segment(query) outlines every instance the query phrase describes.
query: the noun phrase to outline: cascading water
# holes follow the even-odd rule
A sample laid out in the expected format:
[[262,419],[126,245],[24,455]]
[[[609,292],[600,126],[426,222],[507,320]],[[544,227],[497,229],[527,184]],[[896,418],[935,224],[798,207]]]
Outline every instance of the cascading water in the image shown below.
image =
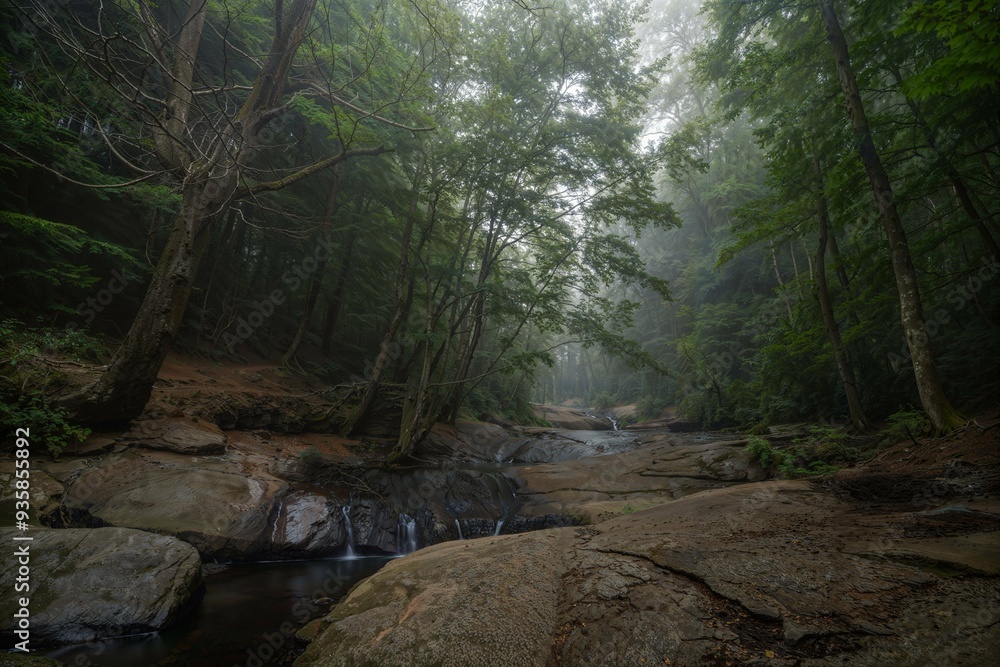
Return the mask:
[[454,519],[457,531],[458,539],[459,540],[464,540],[464,539],[461,526],[459,519]]
[[503,526],[510,514],[510,505],[516,495],[514,488],[510,480],[502,473],[491,473],[489,476],[495,486],[497,493],[497,498],[503,509],[503,516],[497,521],[493,536],[499,535]]
[[350,518],[350,506],[342,506],[341,510],[344,517],[345,530],[346,534],[346,543],[345,558],[350,559],[356,558],[354,547],[354,539],[352,526]]
[[614,431],[619,431],[618,422],[613,415],[609,414],[607,418],[610,422],[612,426]]
[[399,522],[397,526],[397,550],[400,555],[412,553],[417,550],[417,535],[416,520],[408,515],[404,513],[399,516]]

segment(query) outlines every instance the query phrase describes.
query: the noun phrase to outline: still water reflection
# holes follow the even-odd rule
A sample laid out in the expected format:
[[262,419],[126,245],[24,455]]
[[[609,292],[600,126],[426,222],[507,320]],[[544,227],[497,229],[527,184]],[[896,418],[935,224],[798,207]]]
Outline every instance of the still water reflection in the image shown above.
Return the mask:
[[194,667],[257,667],[286,664],[286,654],[295,642],[291,634],[310,620],[326,612],[330,603],[338,600],[358,581],[374,573],[387,562],[387,558],[358,558],[351,560],[322,560],[262,563],[235,565],[208,578],[205,597],[194,612],[180,624],[163,632],[49,650],[40,653],[69,665],[95,667],[150,667],[155,666]]

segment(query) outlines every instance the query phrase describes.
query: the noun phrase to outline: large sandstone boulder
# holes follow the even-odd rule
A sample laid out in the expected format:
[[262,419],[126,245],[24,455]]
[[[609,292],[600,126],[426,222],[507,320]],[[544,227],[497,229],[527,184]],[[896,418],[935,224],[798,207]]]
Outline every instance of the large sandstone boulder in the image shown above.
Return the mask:
[[309,492],[295,491],[281,498],[275,516],[270,541],[270,555],[285,557],[314,557],[333,554],[343,548],[345,537],[344,523],[339,504],[324,496]]
[[277,508],[277,499],[288,487],[286,482],[256,468],[250,469],[240,456],[194,458],[174,453],[137,449],[120,454],[111,454],[93,466],[67,472],[67,487],[64,500],[65,512],[78,524],[129,527],[178,537],[190,543],[206,558],[246,560],[268,554],[274,533],[274,513]]
[[[1000,587],[995,566],[1000,547],[1000,514],[990,504],[947,511],[947,522],[931,510],[865,509],[802,481],[752,483],[706,491],[586,528],[569,528],[440,545],[396,561],[360,585],[313,628],[318,636],[296,664],[300,667],[332,667],[340,665],[488,665],[495,667],[522,665],[777,665],[943,665],[992,666],[1000,650]],[[943,548],[941,536],[958,537]]]
[[316,625],[322,632],[295,664],[300,667],[407,667],[430,664],[442,667],[507,666],[545,666],[551,638],[556,629],[561,574],[565,571],[561,554],[568,536],[559,530],[504,537],[436,545],[390,563],[374,577],[364,581],[332,613]]
[[[192,608],[203,592],[201,562],[196,549],[176,538],[121,528],[89,529],[34,530],[27,533],[34,538],[29,542],[13,542],[12,536],[25,534],[8,529],[0,531],[0,539],[6,545],[29,545],[30,589],[30,647],[84,642],[163,629],[178,620]],[[20,594],[13,595],[17,568],[5,566],[0,572],[0,588],[6,592],[0,599],[0,636],[6,646],[16,643],[14,619]]]

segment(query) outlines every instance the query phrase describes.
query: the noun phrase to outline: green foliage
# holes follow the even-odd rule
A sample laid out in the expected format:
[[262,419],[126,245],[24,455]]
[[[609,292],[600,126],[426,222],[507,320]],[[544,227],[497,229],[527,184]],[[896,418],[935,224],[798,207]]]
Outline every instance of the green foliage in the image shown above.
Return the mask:
[[463,409],[470,418],[478,420],[482,420],[499,417],[503,414],[503,408],[498,398],[492,393],[486,389],[481,387],[477,387],[468,394],[463,404]]
[[850,445],[850,436],[846,431],[837,427],[817,424],[810,426],[808,437],[796,439],[795,444],[801,448],[803,447],[813,456],[828,461],[855,462],[859,454],[858,449]]
[[323,461],[323,455],[314,447],[311,446],[297,453],[301,462],[307,465],[313,466],[321,464]]
[[31,328],[16,320],[0,320],[0,427],[6,433],[25,426],[31,430],[33,443],[44,443],[49,452],[56,455],[68,445],[86,439],[90,430],[68,422],[65,410],[49,401],[48,392],[63,386],[65,378],[59,372],[53,372],[49,359],[53,357],[64,357],[79,361],[98,362],[108,354],[102,343],[80,331],[71,331],[49,328]]
[[844,454],[850,451],[844,444],[840,431],[826,427],[814,427],[809,438],[796,441],[789,448],[775,446],[764,438],[751,434],[747,439],[746,451],[752,460],[757,462],[763,469],[775,472],[777,476],[788,479],[815,476],[827,474],[837,469],[836,462],[844,463]]
[[49,453],[55,456],[62,452],[68,445],[82,442],[91,434],[90,429],[69,423],[65,409],[52,405],[41,390],[30,390],[22,393],[5,381],[0,383],[0,429],[5,433],[11,433],[18,428],[30,428],[31,443],[44,444]]
[[591,403],[594,408],[598,410],[607,410],[615,406],[616,402],[615,398],[610,394],[606,392],[602,392],[593,397]]
[[931,434],[930,424],[923,412],[905,408],[900,406],[899,410],[886,418],[886,427],[879,433],[879,440],[885,444],[892,444],[903,440],[922,437]]
[[752,460],[757,462],[763,468],[767,470],[775,459],[776,451],[768,440],[757,436],[751,436],[747,438],[746,450]]
[[959,91],[981,90],[985,94],[996,94],[1000,83],[1000,8],[996,3],[979,0],[924,0],[910,5],[903,15],[896,34],[911,32],[934,35],[947,43],[947,51],[923,70],[907,81],[907,90],[917,97],[924,98]]
[[73,330],[48,327],[31,327],[16,319],[0,320],[0,361],[4,374],[19,372],[23,369],[28,372],[37,365],[39,358],[44,355],[58,355],[78,361],[100,362],[110,354],[103,342],[81,330]]
[[659,417],[664,406],[664,402],[653,395],[646,394],[639,398],[636,404],[636,409],[639,416],[644,419],[654,419]]
[[65,289],[72,288],[92,288],[98,281],[88,265],[96,255],[112,260],[123,267],[131,268],[137,265],[136,260],[129,251],[119,245],[97,240],[75,226],[8,211],[0,211],[0,233],[3,239],[0,249],[0,255],[3,259],[0,275],[4,281],[16,281],[34,285],[39,284]]

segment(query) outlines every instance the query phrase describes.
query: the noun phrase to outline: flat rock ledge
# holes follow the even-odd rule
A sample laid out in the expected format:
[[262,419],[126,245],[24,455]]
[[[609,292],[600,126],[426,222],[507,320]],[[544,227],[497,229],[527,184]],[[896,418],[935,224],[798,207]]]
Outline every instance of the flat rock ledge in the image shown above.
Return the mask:
[[219,427],[212,423],[198,418],[185,417],[139,421],[135,423],[133,428],[122,437],[122,441],[142,447],[170,451],[181,454],[203,456],[223,453],[226,448],[226,435]]
[[[194,607],[204,590],[200,557],[192,546],[176,538],[123,528],[84,529],[33,530],[26,533],[34,539],[29,542],[13,542],[12,537],[19,532],[9,529],[0,530],[0,537],[6,545],[30,545],[30,648],[85,642],[163,629],[173,624]],[[17,566],[0,570],[0,590],[6,591],[0,600],[0,639],[6,647],[17,643],[15,619],[20,595],[7,594],[14,590]]]
[[[990,504],[950,513],[947,523],[929,508],[874,508],[843,501],[805,481],[760,482],[706,491],[595,525],[437,545],[397,560],[358,586],[328,614],[303,630],[302,638],[315,637],[295,667],[332,667],[344,665],[579,666],[703,665],[830,666],[941,665],[992,666],[1000,650],[1000,587],[995,566],[1000,547],[1000,512]],[[954,538],[948,551],[936,545],[943,527]],[[959,523],[958,515],[976,518]]]

